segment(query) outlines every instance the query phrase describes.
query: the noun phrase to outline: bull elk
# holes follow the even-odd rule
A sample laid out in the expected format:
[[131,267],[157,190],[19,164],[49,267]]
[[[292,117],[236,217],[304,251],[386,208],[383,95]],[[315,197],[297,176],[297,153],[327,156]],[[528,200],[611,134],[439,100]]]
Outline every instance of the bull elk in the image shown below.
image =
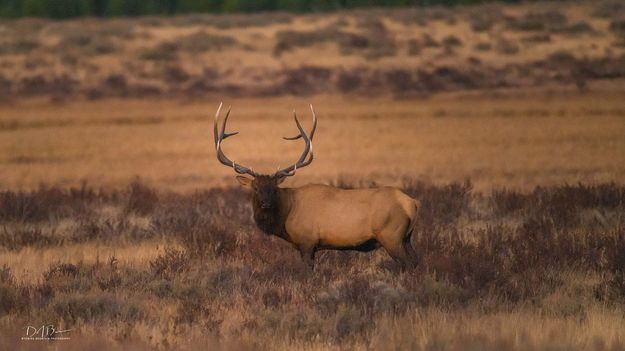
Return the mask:
[[411,237],[416,221],[420,203],[396,188],[386,187],[367,189],[342,189],[326,185],[313,184],[295,188],[282,188],[278,186],[288,177],[294,176],[297,171],[309,165],[313,160],[312,140],[317,126],[317,119],[311,104],[312,120],[312,128],[308,135],[303,129],[294,111],[293,115],[299,134],[293,137],[283,137],[287,140],[303,139],[305,145],[302,154],[295,163],[270,175],[258,174],[251,169],[229,159],[222,150],[223,141],[239,132],[226,133],[226,126],[230,112],[229,108],[219,129],[221,103],[215,115],[214,128],[214,140],[218,161],[238,173],[237,179],[242,185],[251,187],[253,191],[253,216],[256,224],[264,233],[277,236],[294,245],[299,250],[303,261],[312,268],[315,252],[320,249],[329,249],[369,251],[382,246],[392,258],[405,265],[413,265],[417,263],[417,256],[411,244]]

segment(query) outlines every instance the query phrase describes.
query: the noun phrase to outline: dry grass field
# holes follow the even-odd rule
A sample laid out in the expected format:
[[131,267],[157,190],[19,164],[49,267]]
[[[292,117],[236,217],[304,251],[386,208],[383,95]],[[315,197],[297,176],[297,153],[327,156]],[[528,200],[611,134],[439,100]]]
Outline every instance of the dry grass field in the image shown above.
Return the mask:
[[[625,175],[625,94],[603,91],[581,95],[574,91],[553,93],[539,92],[500,93],[496,97],[483,93],[445,94],[424,100],[403,100],[352,98],[330,96],[232,99],[226,101],[233,106],[230,128],[242,133],[224,143],[224,150],[238,162],[268,173],[295,160],[301,152],[302,144],[282,140],[281,136],[294,134],[296,129],[291,117],[292,108],[297,108],[303,121],[309,124],[310,112],[306,103],[314,102],[319,120],[319,131],[315,137],[315,165],[302,171],[286,184],[304,184],[308,182],[328,182],[339,178],[349,180],[374,180],[382,184],[399,185],[405,176],[441,183],[471,179],[479,191],[504,186],[528,190],[537,185],[584,182],[624,181]],[[0,141],[0,161],[8,171],[0,173],[0,188],[33,189],[41,184],[78,185],[84,181],[93,186],[123,187],[136,176],[159,188],[187,191],[218,185],[236,185],[232,171],[217,163],[212,142],[212,124],[218,100],[209,99],[202,102],[111,100],[50,106],[35,103],[0,107],[0,115],[11,117]]]
[[[316,14],[201,15],[58,21],[27,19],[0,22],[0,349],[125,350],[163,349],[288,350],[378,349],[382,350],[625,350],[625,6],[620,0],[416,9],[378,9]],[[308,128],[312,102],[320,123],[314,140],[315,162],[285,183],[286,187],[318,182],[345,187],[397,186],[423,203],[413,244],[422,261],[415,270],[402,270],[385,253],[321,252],[312,273],[301,263],[298,252],[280,239],[263,235],[253,224],[248,192],[237,187],[233,172],[217,162],[212,141],[212,120],[220,100],[233,108],[228,128],[242,132],[224,143],[225,152],[238,162],[267,173],[296,160],[303,145],[280,138],[294,133],[293,108]],[[69,340],[21,341],[27,325],[70,329]]]

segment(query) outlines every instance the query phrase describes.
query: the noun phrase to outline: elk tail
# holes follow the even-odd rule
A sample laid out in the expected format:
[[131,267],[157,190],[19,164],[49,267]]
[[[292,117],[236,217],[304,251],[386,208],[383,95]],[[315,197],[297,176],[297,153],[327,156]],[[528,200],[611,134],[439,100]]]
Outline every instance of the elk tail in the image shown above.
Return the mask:
[[407,232],[407,236],[411,236],[412,235],[417,223],[418,219],[418,213],[421,207],[421,204],[419,200],[414,199],[414,206],[415,212],[414,210],[414,215],[411,219],[411,222],[409,228]]
[[414,202],[414,208],[415,210],[411,219],[410,225],[406,233],[404,238],[403,243],[404,248],[410,259],[415,266],[418,264],[419,258],[417,254],[412,245],[412,236],[414,233],[415,229],[418,219],[418,213],[421,206],[420,201],[415,199]]

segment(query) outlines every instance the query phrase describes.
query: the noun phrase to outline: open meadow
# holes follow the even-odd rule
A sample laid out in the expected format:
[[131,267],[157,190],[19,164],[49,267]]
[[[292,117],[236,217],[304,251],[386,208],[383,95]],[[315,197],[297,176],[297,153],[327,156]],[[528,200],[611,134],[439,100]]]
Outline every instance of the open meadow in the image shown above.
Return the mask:
[[[619,1],[575,2],[564,1],[506,5],[356,10],[309,14],[280,13],[64,20],[24,19],[0,21],[0,350],[123,350],[171,349],[278,350],[625,350],[625,4]],[[291,244],[260,232],[253,221],[249,192],[237,184],[233,171],[217,162],[212,133],[214,114],[221,100],[232,108],[228,129],[242,132],[222,145],[230,158],[267,174],[294,162],[301,153],[302,143],[281,139],[296,132],[292,110],[309,129],[312,103],[320,123],[314,138],[315,161],[283,184],[287,187],[319,182],[344,187],[396,186],[422,203],[412,243],[421,260],[415,269],[403,269],[384,252],[321,251],[311,272]],[[22,340],[28,326],[53,325],[67,340]]]

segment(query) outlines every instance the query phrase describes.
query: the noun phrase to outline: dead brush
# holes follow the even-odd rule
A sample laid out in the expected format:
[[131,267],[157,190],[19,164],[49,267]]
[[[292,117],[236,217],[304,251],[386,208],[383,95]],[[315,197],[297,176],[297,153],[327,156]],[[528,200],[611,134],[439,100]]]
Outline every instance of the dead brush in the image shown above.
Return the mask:
[[156,208],[158,201],[158,196],[155,190],[136,180],[131,183],[128,192],[128,201],[124,209],[124,213],[142,215],[144,216],[149,214]]
[[47,187],[43,186],[36,190],[28,192],[18,192],[8,191],[0,192],[0,222],[8,222],[12,221],[19,222],[37,222],[72,217],[78,217],[86,215],[90,212],[90,204],[95,201],[97,196],[93,189],[89,189],[84,185],[80,188],[71,188],[67,190],[54,187]]
[[535,206],[525,207],[529,216],[548,216],[558,228],[573,227],[579,224],[580,219],[579,215],[581,210],[585,209],[594,208],[614,210],[625,207],[625,189],[613,183],[594,185],[589,186],[581,184],[574,186],[566,185],[558,187],[548,188],[537,188],[528,196],[528,200]]
[[71,32],[62,37],[57,45],[54,49],[59,52],[75,52],[84,55],[102,55],[115,53],[121,49],[107,36],[100,36],[96,34],[82,31],[77,31],[75,32]]
[[43,247],[60,244],[63,241],[60,238],[44,233],[41,228],[36,227],[26,228],[11,228],[4,226],[0,231],[0,245],[8,250],[19,250],[25,247]]
[[618,270],[609,278],[605,280],[594,289],[594,293],[597,299],[608,303],[612,302],[612,303],[616,302],[621,304],[625,303],[625,270]]
[[197,32],[184,36],[176,38],[175,42],[177,43],[182,51],[197,54],[212,50],[221,50],[230,47],[236,46],[238,43],[236,39],[230,36],[213,34],[203,31],[197,31]]
[[100,290],[105,291],[111,291],[117,289],[122,283],[122,276],[119,270],[118,265],[118,261],[115,256],[111,256],[106,264],[103,264],[99,262],[95,265],[94,270],[94,278]]
[[178,232],[177,234],[183,246],[191,255],[196,257],[211,256],[226,256],[235,252],[237,239],[233,231],[233,226],[228,222],[217,217],[213,217],[195,222],[188,230]]
[[622,36],[625,35],[625,19],[615,19],[610,22],[610,27],[609,25],[610,30]]
[[358,48],[363,48],[369,46],[369,41],[361,35],[344,31],[335,26],[329,26],[318,30],[304,31],[283,30],[276,32],[276,44],[273,50],[274,56],[279,56],[285,52],[299,48],[312,46],[318,44],[329,42],[336,42],[342,51]]
[[208,192],[197,193],[190,197],[183,198],[173,195],[169,198],[164,199],[162,204],[158,207],[152,219],[152,225],[155,232],[178,238],[187,253],[193,257],[229,256],[237,250],[237,238],[236,233],[242,228],[251,228],[251,218],[247,212],[248,208],[241,199],[246,193],[239,189],[216,189]]
[[490,205],[495,216],[506,216],[520,210],[526,206],[529,196],[521,193],[503,188],[504,189],[496,189],[492,191],[489,200]]
[[53,315],[64,320],[70,325],[75,325],[80,322],[89,322],[106,320],[117,321],[138,321],[144,319],[145,313],[137,303],[132,300],[123,299],[113,294],[101,292],[97,293],[70,294],[57,297],[51,304],[50,308]]
[[150,262],[150,267],[153,274],[164,279],[170,280],[181,273],[188,269],[190,261],[189,257],[185,251],[175,249],[171,247],[167,247],[163,253]]
[[568,22],[567,16],[561,12],[556,10],[548,10],[550,11],[538,12],[528,12],[522,16],[517,18],[515,17],[507,17],[507,25],[509,29],[520,31],[534,31],[557,30],[566,26]]
[[501,18],[503,18],[503,13],[499,7],[490,5],[482,5],[468,13],[468,20],[474,32],[486,32],[490,31]]
[[14,312],[23,312],[27,310],[29,305],[29,293],[27,288],[18,286],[10,268],[6,265],[3,265],[0,269],[0,316],[4,316]]
[[314,93],[322,91],[329,88],[331,83],[332,71],[326,68],[315,66],[303,66],[298,68],[288,70],[284,72],[284,80],[278,90],[290,93],[296,95],[310,95]]
[[451,48],[463,47],[463,42],[458,37],[453,35],[450,35],[443,38],[442,42],[443,46]]
[[82,218],[78,218],[77,223],[77,227],[65,238],[68,242],[81,243],[90,241],[109,242],[113,242],[117,240],[138,241],[156,237],[159,234],[153,230],[134,223],[130,220],[128,216],[122,213],[121,215],[109,218],[103,218],[95,216]]
[[454,183],[441,187],[429,185],[424,182],[411,179],[405,179],[402,188],[407,194],[421,202],[422,208],[419,213],[420,221],[418,225],[424,228],[430,228],[436,225],[445,225],[452,224],[464,213],[468,213],[470,201],[472,197],[471,193],[472,185],[468,179],[463,183]]
[[625,13],[625,4],[619,0],[601,0],[603,1],[598,1],[596,6],[593,11],[592,15],[596,17],[607,18],[616,17],[624,13]]
[[351,92],[359,89],[363,83],[363,73],[359,70],[354,70],[350,71],[346,70],[341,70],[338,74],[336,81],[336,86],[339,91],[343,93]]
[[172,61],[177,58],[180,48],[179,43],[166,41],[167,42],[161,42],[153,46],[153,47],[142,50],[139,55],[139,58],[143,60],[156,61]]
[[228,16],[204,14],[193,14],[176,16],[167,20],[166,24],[171,24],[175,26],[196,26],[200,25],[207,26],[211,26],[220,29],[245,28],[254,27],[263,27],[275,24],[286,24],[291,23],[293,18],[292,14],[281,12],[267,12],[256,14],[233,14]]
[[[250,336],[255,339],[274,336],[276,332],[297,342],[318,343],[344,348],[354,348],[376,335],[381,324],[421,317],[422,313],[464,318],[476,314],[481,318],[523,314],[585,327],[594,318],[597,308],[619,312],[625,302],[625,236],[622,214],[625,204],[625,186],[615,183],[548,186],[522,192],[508,189],[482,193],[472,190],[470,182],[435,185],[406,178],[404,189],[421,200],[424,211],[419,218],[423,223],[412,243],[421,261],[415,269],[396,269],[380,255],[367,256],[354,252],[319,252],[317,264],[312,272],[300,263],[298,255],[287,244],[281,245],[255,230],[250,216],[251,208],[244,199],[251,194],[236,188],[215,189],[190,194],[160,193],[154,209],[141,220],[150,221],[151,232],[176,240],[181,247],[171,245],[144,265],[133,266],[112,259],[90,263],[54,262],[38,281],[18,283],[8,266],[0,267],[0,316],[17,322],[24,316],[84,326],[153,324],[183,338],[190,329],[200,328],[221,339]],[[93,197],[75,194],[64,201],[84,202],[98,214],[103,203],[122,218],[129,194],[125,191],[95,191]],[[585,217],[597,211],[606,216],[605,224],[595,226]],[[14,222],[7,225],[27,228],[54,224],[44,220],[37,222]],[[127,243],[129,228],[122,228],[122,234],[110,236],[110,243]],[[147,307],[151,302],[164,306],[167,317]],[[366,182],[360,183],[342,179],[343,187],[368,186]],[[94,224],[104,226],[105,219],[95,215]],[[101,239],[96,235],[81,242],[96,242]],[[221,240],[227,243],[218,250]]]
[[[209,311],[205,304],[203,303],[201,295],[197,290],[188,290],[181,298],[180,306],[179,304],[174,321],[176,327],[180,327],[181,324],[186,324],[191,325],[201,320],[203,321],[209,318]],[[216,321],[218,326],[221,321]]]
[[39,42],[36,38],[31,38],[25,37],[9,42],[3,42],[0,48],[0,55],[29,55],[33,51],[40,48],[41,44]]
[[[52,95],[56,97],[61,97],[72,94],[80,88],[80,82],[73,76],[67,73],[63,73],[59,75],[45,76],[41,74],[37,74],[29,77],[25,77],[16,82],[15,93],[25,96],[29,96]],[[28,69],[33,69],[40,64],[35,61],[31,61],[32,66]]]
[[59,293],[84,292],[91,291],[95,289],[101,291],[113,291],[119,288],[123,283],[122,274],[118,267],[118,261],[113,255],[105,262],[98,261],[90,264],[81,261],[75,264],[71,263],[57,263],[51,264],[47,271],[43,273],[43,279],[41,284],[37,286],[36,290],[43,297],[50,295],[49,297],[53,297]]
[[362,42],[346,41],[342,41],[340,44],[340,51],[344,54],[358,53],[360,49],[366,59],[377,59],[389,56],[395,56],[397,53],[397,44],[392,34],[382,20],[376,18],[364,17],[358,23],[362,31],[362,36],[367,40]]
[[402,94],[411,91],[419,90],[421,86],[419,81],[415,79],[412,71],[404,69],[395,69],[385,73],[385,79],[395,94]]
[[344,342],[350,340],[363,338],[366,334],[371,329],[368,325],[368,316],[358,311],[350,309],[346,309],[339,312],[335,327],[335,339],[339,342]]
[[43,273],[43,278],[40,284],[34,285],[33,298],[43,304],[48,304],[58,296],[64,294],[77,292],[84,293],[91,290],[94,285],[95,281],[92,280],[93,276],[91,267],[81,262],[75,264],[71,263],[60,263],[54,263],[49,266],[48,270]]
[[514,41],[503,37],[499,37],[495,44],[495,50],[499,53],[505,55],[515,55],[519,53],[520,49],[519,45]]
[[[436,276],[465,289],[473,296],[478,296],[487,291],[496,291],[503,297],[512,301],[520,301],[533,295],[537,286],[544,286],[540,281],[546,275],[551,274],[555,277],[558,271],[567,270],[585,270],[602,271],[609,267],[618,272],[625,262],[618,253],[625,245],[625,234],[622,230],[591,232],[557,229],[551,221],[547,219],[540,221],[529,219],[517,229],[504,226],[491,227],[471,233],[471,240],[467,240],[457,231],[430,232],[426,235],[419,235],[413,242],[415,249],[422,259],[422,269],[435,272]],[[526,290],[520,289],[519,284],[525,284]],[[549,283],[552,289],[558,286]]]
[[278,308],[281,306],[287,305],[291,303],[292,297],[288,292],[285,292],[277,288],[271,288],[267,290],[262,294],[262,301],[264,306],[268,308]]
[[0,283],[4,283],[10,285],[15,284],[15,278],[12,273],[10,267],[5,264],[0,268]]
[[586,34],[594,34],[597,32],[592,25],[585,21],[578,21],[578,22],[555,29],[554,32],[564,34],[570,36],[574,36]]

